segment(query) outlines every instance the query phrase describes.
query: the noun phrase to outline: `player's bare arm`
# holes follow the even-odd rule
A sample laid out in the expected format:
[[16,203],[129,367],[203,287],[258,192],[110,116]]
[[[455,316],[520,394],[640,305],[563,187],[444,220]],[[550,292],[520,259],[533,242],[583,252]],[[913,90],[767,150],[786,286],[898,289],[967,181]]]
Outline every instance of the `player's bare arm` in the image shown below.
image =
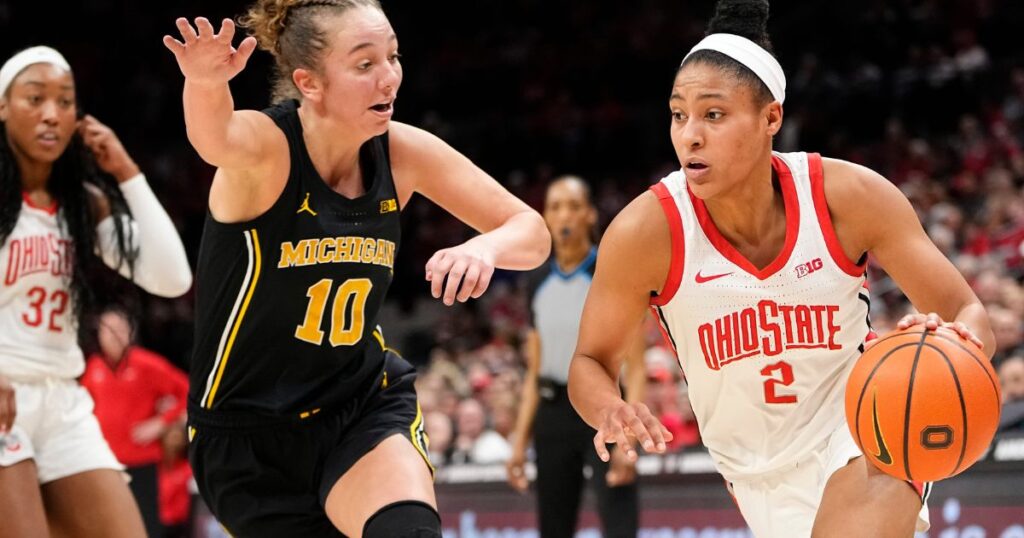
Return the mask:
[[[256,46],[256,38],[246,37],[237,48],[232,46],[236,25],[229,19],[224,19],[218,33],[206,18],[198,17],[194,28],[186,18],[178,18],[176,22],[182,41],[169,36],[164,36],[163,43],[174,55],[185,78],[183,94],[184,114],[188,139],[203,160],[219,169],[211,193],[211,210],[217,219],[224,222],[249,220],[267,210],[276,198],[287,176],[288,158],[284,136],[269,117],[257,111],[235,109],[229,83],[244,67]],[[252,178],[281,177],[281,186]]]
[[[478,297],[486,290],[495,269],[527,270],[539,266],[550,254],[550,235],[540,215],[505,189],[493,178],[437,137],[420,129],[392,121],[390,132],[392,167],[400,200],[404,206],[414,192],[418,192],[439,205],[454,216],[481,233],[463,244],[437,252],[426,264],[426,279],[431,281],[431,290],[435,298],[443,297],[446,304]],[[445,275],[451,276],[445,284]]]
[[602,240],[595,275],[585,304],[577,347],[569,372],[569,395],[575,409],[586,422],[598,430],[594,440],[595,448],[604,462],[610,458],[605,443],[617,443],[624,449],[628,458],[634,462],[637,456],[633,444],[639,441],[647,451],[662,452],[672,436],[642,402],[628,403],[621,396],[617,382],[623,359],[638,335],[652,292],[659,292],[668,274],[672,249],[668,223],[654,194],[645,192],[626,207],[612,222]]
[[263,145],[254,112],[236,111],[228,84],[244,67],[256,46],[256,38],[246,37],[237,50],[231,45],[236,28],[230,18],[223,21],[220,31],[215,33],[211,22],[202,16],[195,20],[195,27],[185,18],[176,19],[176,25],[181,35],[182,41],[164,35],[163,43],[174,55],[185,78],[183,97],[185,117],[188,138],[203,159],[215,167],[245,168],[259,161],[259,152]]
[[895,281],[920,313],[900,320],[899,329],[923,322],[930,330],[944,325],[981,347],[991,356],[995,350],[994,336],[982,304],[958,270],[938,249],[927,236],[910,203],[897,187],[872,170],[852,163],[833,159],[823,159],[826,198],[838,237],[848,258],[855,261],[864,252],[869,252]]

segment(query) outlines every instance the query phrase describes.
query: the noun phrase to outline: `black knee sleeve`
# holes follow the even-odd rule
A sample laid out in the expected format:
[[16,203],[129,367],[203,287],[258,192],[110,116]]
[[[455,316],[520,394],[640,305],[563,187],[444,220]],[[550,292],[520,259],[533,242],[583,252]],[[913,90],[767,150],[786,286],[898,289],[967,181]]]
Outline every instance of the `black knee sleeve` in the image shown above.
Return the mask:
[[439,514],[432,506],[420,501],[399,501],[383,507],[371,516],[366,522],[363,529],[363,538],[441,538],[441,527]]

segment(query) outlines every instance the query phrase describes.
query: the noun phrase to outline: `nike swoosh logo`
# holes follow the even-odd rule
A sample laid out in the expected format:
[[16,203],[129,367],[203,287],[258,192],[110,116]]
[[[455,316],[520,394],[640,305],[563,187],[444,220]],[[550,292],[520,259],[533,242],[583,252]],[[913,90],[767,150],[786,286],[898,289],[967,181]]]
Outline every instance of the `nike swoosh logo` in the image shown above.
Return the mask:
[[696,282],[699,284],[705,283],[713,280],[728,276],[732,274],[732,272],[721,274],[706,276],[702,276],[699,271],[698,272],[695,278]]
[[886,465],[892,465],[892,458],[881,433],[878,419],[877,408],[877,391],[873,396],[873,406],[872,410],[873,426],[876,443],[878,447],[879,453],[875,455],[878,461]]

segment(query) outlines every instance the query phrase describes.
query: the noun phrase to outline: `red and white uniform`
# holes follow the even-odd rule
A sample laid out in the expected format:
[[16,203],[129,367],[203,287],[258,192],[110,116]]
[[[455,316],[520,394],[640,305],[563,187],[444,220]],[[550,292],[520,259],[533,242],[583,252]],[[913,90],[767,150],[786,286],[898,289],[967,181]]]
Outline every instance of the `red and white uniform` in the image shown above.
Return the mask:
[[78,345],[77,329],[69,287],[73,263],[72,258],[73,245],[70,236],[60,228],[55,206],[48,208],[33,207],[27,200],[23,203],[15,228],[0,247],[0,275],[3,279],[0,289],[0,374],[18,382],[29,382],[50,378],[73,379],[84,371],[83,353]]
[[56,205],[47,208],[33,207],[26,197],[13,230],[0,247],[0,367],[0,374],[11,380],[15,390],[17,413],[12,431],[0,437],[0,466],[8,466],[27,459],[35,459],[40,484],[92,469],[123,469],[108,447],[93,414],[93,402],[88,393],[74,379],[84,371],[84,358],[77,340],[77,325],[69,288],[72,265],[72,240],[59,224]]
[[[779,255],[764,268],[756,268],[720,234],[702,201],[689,193],[683,171],[674,172],[652,187],[668,218],[672,240],[672,257],[669,276],[661,295],[652,298],[652,307],[676,353],[689,386],[689,395],[702,437],[719,471],[732,483],[741,509],[757,536],[808,536],[827,477],[860,453],[847,430],[844,411],[844,391],[847,378],[870,332],[864,267],[848,260],[835,235],[824,195],[821,159],[817,154],[775,153],[771,161],[782,190],[786,216],[786,239]],[[807,482],[785,485],[787,475],[796,477],[796,467],[821,466],[808,489]],[[791,499],[794,489],[806,492],[805,498]]]

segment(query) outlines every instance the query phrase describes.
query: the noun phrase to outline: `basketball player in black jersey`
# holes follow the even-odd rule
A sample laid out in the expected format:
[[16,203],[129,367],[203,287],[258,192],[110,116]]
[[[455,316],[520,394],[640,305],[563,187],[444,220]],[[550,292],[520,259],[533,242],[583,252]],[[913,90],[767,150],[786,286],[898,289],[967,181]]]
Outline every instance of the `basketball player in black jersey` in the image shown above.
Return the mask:
[[[253,33],[233,49],[234,23],[225,19],[218,34],[207,19],[177,20],[182,39],[163,38],[185,76],[184,107],[188,137],[202,158],[217,167],[198,264],[196,348],[191,370],[190,417],[190,456],[200,492],[218,519],[235,536],[440,537],[440,531],[422,422],[413,386],[414,369],[389,349],[375,320],[389,284],[400,238],[399,211],[417,191],[482,233],[461,245],[439,251],[425,266],[433,295],[450,304],[483,294],[495,267],[525,271],[539,265],[548,255],[551,240],[541,217],[447,144],[420,129],[390,121],[402,74],[395,34],[376,0],[260,0],[242,21]],[[244,66],[257,44],[274,55],[279,74],[274,106],[262,112],[234,109],[228,83]]]

